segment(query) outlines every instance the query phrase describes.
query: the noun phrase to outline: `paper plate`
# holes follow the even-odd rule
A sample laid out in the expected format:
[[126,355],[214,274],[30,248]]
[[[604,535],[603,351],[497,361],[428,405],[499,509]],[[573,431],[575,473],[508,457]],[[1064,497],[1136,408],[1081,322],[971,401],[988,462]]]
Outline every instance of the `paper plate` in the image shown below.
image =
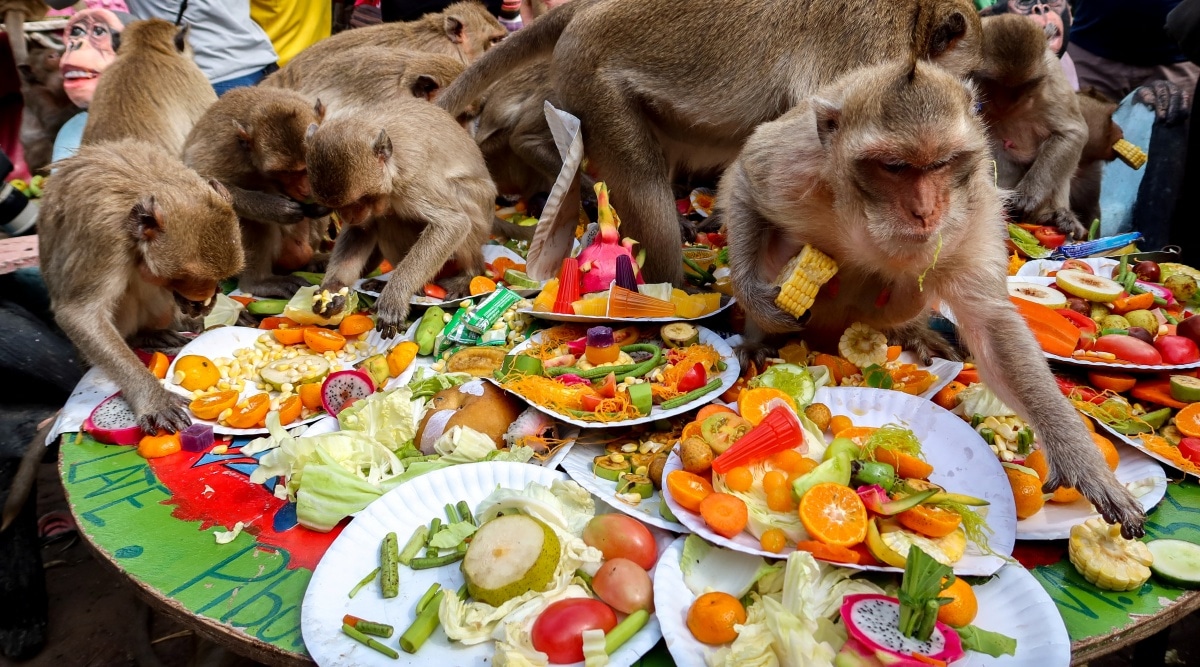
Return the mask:
[[1122,434],[1116,431],[1097,419],[1093,419],[1093,423],[1114,439],[1118,441],[1134,448],[1146,455],[1173,469],[1191,476],[1200,479],[1200,474],[1192,471],[1183,469],[1169,459],[1153,451],[1141,443],[1140,439]]
[[726,310],[736,302],[736,297],[722,296],[721,305],[717,310],[695,318],[671,317],[645,317],[639,318],[581,315],[536,311],[529,309],[520,309],[519,313],[550,321],[576,323],[591,323],[626,322],[631,324],[644,323],[688,321],[697,321],[709,318]]
[[[1057,607],[1041,584],[1020,565],[1005,565],[988,583],[973,587],[978,599],[979,612],[972,624],[981,628],[1002,633],[1017,640],[1016,655],[996,658],[970,651],[966,657],[953,663],[954,667],[1067,667],[1071,661],[1069,636]],[[685,584],[679,564],[685,537],[679,537],[661,557],[654,573],[655,608],[665,642],[676,664],[682,667],[701,667],[706,664],[705,655],[717,648],[702,644],[694,638],[686,624],[687,612],[697,597]]]
[[562,460],[562,467],[571,478],[597,497],[613,508],[651,525],[677,533],[691,532],[680,523],[665,519],[659,512],[660,500],[660,492],[656,489],[649,498],[644,499],[635,506],[631,505],[616,498],[616,483],[593,475],[593,462],[595,457],[604,453],[604,446],[576,444]]
[[[1049,272],[1061,269],[1064,260],[1038,259],[1026,261],[1016,273],[1016,277],[1046,277]],[[1096,274],[1106,277],[1111,277],[1113,268],[1119,265],[1119,261],[1108,257],[1095,257],[1081,260],[1090,266]]]
[[[315,662],[322,667],[393,667],[398,664],[414,667],[484,667],[491,664],[495,642],[488,641],[469,646],[451,642],[439,628],[415,655],[402,654],[400,663],[358,643],[341,633],[341,619],[347,613],[394,626],[396,630],[392,638],[381,642],[396,650],[399,637],[415,618],[415,603],[435,581],[448,591],[457,591],[464,579],[457,565],[416,571],[400,566],[400,595],[387,601],[380,596],[378,583],[368,584],[351,600],[347,594],[376,564],[380,544],[387,532],[395,532],[403,543],[419,525],[427,524],[433,517],[444,517],[444,505],[462,500],[474,507],[498,487],[522,489],[532,482],[548,486],[556,480],[567,479],[565,474],[537,466],[507,462],[490,462],[460,465],[431,472],[403,484],[372,503],[347,526],[327,550],[313,574],[301,605],[301,627],[305,646]],[[647,625],[610,657],[610,665],[624,667],[632,664],[656,644],[662,635],[653,615]],[[665,549],[670,539],[659,533],[660,552]]]
[[[516,253],[502,245],[492,244],[483,245],[482,251],[485,261],[490,263],[501,257],[505,257],[519,264],[525,264],[526,260]],[[486,293],[475,297],[469,296],[444,301],[424,296],[413,296],[410,300],[410,305],[429,306],[436,305],[442,307],[455,305],[468,299],[487,297]],[[368,279],[360,279],[352,285],[356,291],[376,298],[380,297],[380,292],[363,289],[363,285]],[[535,296],[541,291],[541,287],[526,289],[515,289],[511,290],[525,297]],[[388,282],[392,274],[390,272],[376,277],[381,281]]]
[[[1047,502],[1037,514],[1017,522],[1017,540],[1052,540],[1069,538],[1071,527],[1099,515],[1089,501],[1084,498],[1068,504]],[[1151,457],[1132,447],[1116,445],[1121,459],[1115,473],[1119,482],[1126,484],[1147,479],[1152,480],[1154,486],[1138,499],[1147,513],[1161,502],[1167,490],[1167,478],[1161,466]]]
[[[633,419],[605,422],[584,421],[569,415],[565,415],[536,404],[515,392],[510,392],[526,401],[529,405],[559,420],[585,428],[609,428],[622,427],[651,422],[681,414],[697,408],[714,400],[735,383],[740,373],[740,368],[737,358],[729,344],[713,331],[703,327],[697,327],[699,334],[699,343],[711,345],[719,354],[726,365],[726,370],[720,373],[721,385],[718,389],[676,408],[664,410],[658,405],[654,406],[650,415]],[[540,332],[510,351],[514,354],[519,353],[540,339]],[[500,382],[487,378],[499,386]]]
[[[935,471],[929,479],[951,492],[964,493],[991,501],[984,517],[993,531],[988,545],[997,555],[984,555],[975,544],[969,544],[965,554],[953,567],[959,575],[991,575],[1005,564],[1004,556],[1011,556],[1016,536],[1016,519],[1013,495],[1002,466],[990,449],[966,421],[924,399],[895,391],[869,388],[822,388],[818,390],[814,401],[828,406],[833,415],[848,415],[856,426],[881,426],[887,424],[898,424],[911,429],[922,444],[922,452]],[[717,545],[770,558],[784,558],[795,549],[790,546],[778,555],[762,550],[758,539],[746,531],[730,539],[714,533],[698,514],[684,509],[665,491],[668,507],[688,529]],[[673,451],[665,467],[664,476],[682,467],[678,453]],[[855,566],[851,568],[887,571],[900,571],[897,567]]]

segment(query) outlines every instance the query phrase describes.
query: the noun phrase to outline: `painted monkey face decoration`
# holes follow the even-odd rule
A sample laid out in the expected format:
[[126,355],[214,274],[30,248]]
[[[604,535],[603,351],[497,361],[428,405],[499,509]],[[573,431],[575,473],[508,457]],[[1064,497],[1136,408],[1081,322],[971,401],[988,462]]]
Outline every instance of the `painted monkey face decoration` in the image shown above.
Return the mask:
[[995,4],[981,11],[981,15],[985,16],[1009,13],[1027,16],[1046,31],[1049,47],[1060,58],[1066,50],[1072,18],[1071,9],[1068,0],[1001,0]]
[[113,36],[124,28],[124,22],[117,13],[104,9],[87,9],[73,15],[65,26],[63,36],[65,51],[60,60],[60,68],[64,81],[64,90],[73,103],[82,108],[87,108],[90,104],[99,76],[116,57]]

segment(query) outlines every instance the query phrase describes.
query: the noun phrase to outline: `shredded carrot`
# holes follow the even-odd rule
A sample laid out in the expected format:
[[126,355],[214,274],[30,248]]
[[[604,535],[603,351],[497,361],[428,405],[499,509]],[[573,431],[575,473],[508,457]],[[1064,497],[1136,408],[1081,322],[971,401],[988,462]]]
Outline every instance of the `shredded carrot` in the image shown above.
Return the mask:
[[[568,386],[549,378],[541,376],[518,376],[503,383],[503,388],[513,392],[543,407],[565,414],[582,409],[582,397],[592,391],[589,385],[584,384]],[[602,399],[594,414],[577,417],[588,421],[608,422],[634,418],[641,415],[629,399],[627,392],[618,392],[616,398]]]
[[704,344],[697,344],[675,351],[676,361],[666,367],[662,374],[662,379],[652,385],[652,395],[662,401],[669,400],[685,394],[677,389],[678,383],[687,372],[697,363],[702,363],[707,373],[712,373],[722,356],[711,346]]
[[1143,445],[1152,452],[1167,459],[1180,469],[1191,474],[1200,474],[1200,467],[1184,457],[1176,446],[1171,445],[1169,441],[1160,436],[1149,434],[1143,434],[1137,437]]
[[569,342],[582,337],[586,335],[586,327],[580,325],[568,324],[551,327],[540,332],[538,340],[530,345],[523,353],[543,360],[558,356],[563,353],[558,349]]

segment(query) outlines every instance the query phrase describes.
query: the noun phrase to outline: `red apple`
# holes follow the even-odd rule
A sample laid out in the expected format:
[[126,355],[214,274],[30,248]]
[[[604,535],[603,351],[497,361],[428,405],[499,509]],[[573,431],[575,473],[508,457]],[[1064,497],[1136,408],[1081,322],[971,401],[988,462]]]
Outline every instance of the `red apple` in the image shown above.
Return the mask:
[[1158,365],[1162,363],[1162,355],[1154,346],[1134,337],[1120,334],[1108,334],[1097,339],[1094,350],[1098,352],[1105,352],[1113,354],[1119,359],[1137,364],[1150,365]]
[[1154,345],[1161,355],[1164,363],[1171,364],[1185,364],[1200,361],[1200,349],[1194,341],[1187,337],[1176,335],[1164,335],[1158,337]]

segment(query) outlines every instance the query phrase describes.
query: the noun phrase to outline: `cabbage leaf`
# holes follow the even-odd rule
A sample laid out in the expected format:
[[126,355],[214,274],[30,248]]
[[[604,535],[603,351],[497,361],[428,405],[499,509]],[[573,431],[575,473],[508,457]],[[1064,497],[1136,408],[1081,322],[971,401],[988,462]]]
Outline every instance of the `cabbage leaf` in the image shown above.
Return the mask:
[[689,534],[684,543],[680,564],[685,584],[697,596],[713,591],[724,592],[736,598],[742,598],[765,576],[783,568],[783,563],[771,564],[761,557],[713,546],[695,534]]

